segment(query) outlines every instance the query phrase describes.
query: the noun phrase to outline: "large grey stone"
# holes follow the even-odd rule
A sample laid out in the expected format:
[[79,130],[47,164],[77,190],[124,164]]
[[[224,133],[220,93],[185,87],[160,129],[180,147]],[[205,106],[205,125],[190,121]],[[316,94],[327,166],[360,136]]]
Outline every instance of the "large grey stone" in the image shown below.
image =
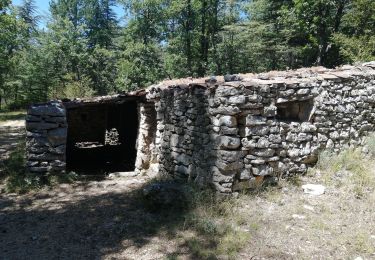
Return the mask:
[[277,115],[277,107],[273,105],[268,106],[264,107],[264,111],[263,113],[265,117],[273,117]]
[[245,130],[245,135],[248,136],[254,135],[257,136],[263,136],[268,134],[270,130],[268,126],[262,126],[258,125],[256,126],[250,127],[246,127]]
[[242,169],[244,166],[243,162],[239,161],[232,162],[228,162],[220,160],[216,160],[215,162],[215,166],[219,169],[223,171],[236,171]]
[[28,113],[30,115],[35,115],[39,116],[43,115],[54,116],[65,116],[66,113],[65,108],[64,108],[58,103],[48,103],[50,104],[40,105],[34,105],[29,108]]
[[217,157],[224,161],[231,162],[239,161],[244,158],[245,154],[245,152],[243,151],[234,151],[218,150],[217,153]]
[[37,122],[26,122],[26,128],[28,131],[41,130],[47,130],[57,128],[59,127],[59,124],[55,123]]
[[235,117],[233,116],[228,115],[224,115],[217,118],[216,117],[213,121],[213,124],[216,126],[220,126],[233,127],[237,126],[237,121]]
[[229,149],[229,150],[233,149],[237,149],[241,144],[240,138],[239,137],[223,136],[213,136],[214,142],[215,142],[215,146],[220,149]]
[[247,115],[246,117],[246,121],[245,125],[248,126],[252,126],[265,125],[266,123],[266,118],[262,116],[251,115]]
[[211,169],[211,173],[213,182],[223,183],[232,182],[233,180],[233,175],[225,175],[221,173],[219,169],[215,166],[214,165]]
[[67,128],[58,128],[56,129],[55,129],[48,131],[48,139],[51,145],[54,146],[59,146],[65,144],[66,144],[67,138]]
[[216,108],[212,108],[209,110],[212,115],[218,115],[216,114],[227,115],[235,115],[239,113],[240,113],[241,110],[236,106],[230,106],[222,105]]
[[261,157],[271,157],[275,154],[275,150],[271,149],[254,149],[256,150],[252,150],[249,152],[253,155]]

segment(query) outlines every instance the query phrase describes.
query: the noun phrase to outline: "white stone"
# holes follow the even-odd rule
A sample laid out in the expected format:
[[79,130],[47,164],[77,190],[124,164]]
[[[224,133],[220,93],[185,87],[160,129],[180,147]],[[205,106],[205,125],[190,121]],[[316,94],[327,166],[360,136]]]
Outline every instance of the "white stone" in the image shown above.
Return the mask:
[[314,211],[314,207],[313,207],[309,205],[303,205],[303,209],[304,208],[310,211]]
[[233,116],[225,115],[227,116],[221,116],[219,119],[218,126],[220,126],[235,127],[237,125],[237,121],[235,117]]
[[266,118],[262,116],[261,116],[250,115],[246,116],[246,126],[253,126],[262,125],[266,124]]
[[306,185],[302,185],[302,190],[303,188],[304,193],[312,195],[320,195],[324,194],[325,190],[325,187],[323,185],[315,184],[304,184]]
[[306,217],[302,215],[294,214],[293,213],[292,218],[297,219],[302,219],[300,220],[305,219],[306,219]]
[[241,144],[240,138],[236,137],[222,136],[218,136],[216,139],[216,141],[218,148],[223,149],[237,149]]

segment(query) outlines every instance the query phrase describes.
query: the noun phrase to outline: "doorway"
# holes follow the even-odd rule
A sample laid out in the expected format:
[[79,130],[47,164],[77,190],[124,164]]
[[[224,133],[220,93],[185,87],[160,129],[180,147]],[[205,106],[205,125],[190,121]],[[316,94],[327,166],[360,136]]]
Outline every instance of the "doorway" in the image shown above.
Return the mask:
[[136,142],[139,124],[138,119],[137,101],[128,101],[121,103],[116,103],[84,104],[80,106],[67,109],[68,130],[66,160],[68,170],[93,174],[97,173],[133,171],[135,167],[136,153]]

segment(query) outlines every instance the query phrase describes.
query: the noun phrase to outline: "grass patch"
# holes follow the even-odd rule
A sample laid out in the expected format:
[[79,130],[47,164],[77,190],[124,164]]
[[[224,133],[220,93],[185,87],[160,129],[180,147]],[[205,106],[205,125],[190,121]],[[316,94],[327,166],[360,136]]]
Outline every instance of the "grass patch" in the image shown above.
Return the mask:
[[356,252],[364,253],[373,254],[375,253],[375,250],[370,240],[371,239],[369,235],[364,233],[357,233],[352,239],[350,243],[353,244],[354,248]]
[[[168,223],[165,230],[163,229],[159,235],[170,239],[179,238],[181,245],[182,251],[189,252],[191,259],[236,259],[238,254],[244,246],[248,243],[250,236],[249,220],[241,209],[241,198],[227,197],[223,198],[218,196],[214,191],[207,189],[203,189],[193,184],[185,183],[173,183],[160,181],[149,185],[165,186],[156,193],[148,193],[144,194],[142,199],[149,212],[155,216],[154,219]],[[177,251],[169,254],[167,259],[175,259],[181,252],[178,248]],[[155,200],[156,206],[149,205],[154,199],[158,197],[165,202],[162,206]],[[147,229],[156,225],[148,221],[142,225],[142,229]],[[173,199],[171,204],[169,199],[171,196]]]
[[54,175],[52,174],[45,176],[41,174],[27,173],[25,167],[25,141],[19,143],[15,150],[11,152],[9,157],[4,163],[4,174],[1,179],[5,179],[5,192],[10,193],[26,193],[31,191],[40,189],[47,186],[53,186],[62,183],[71,183],[78,180],[78,175],[73,172],[66,174],[62,174]]
[[40,188],[42,182],[40,176],[33,174],[27,174],[25,171],[25,142],[21,142],[16,148],[15,150],[11,152],[9,157],[4,163],[4,177],[6,182],[5,191],[8,192],[25,193],[31,190],[34,190]]
[[244,229],[248,222],[247,218],[239,211],[240,207],[240,200],[236,198],[232,198],[218,199],[216,195],[210,190],[197,190],[196,188],[192,194],[192,209],[185,218],[184,226],[184,230],[194,232],[195,236],[186,240],[186,244],[189,248],[195,258],[200,259],[215,259],[223,257],[227,259],[236,259],[237,255],[250,239],[250,233]]
[[365,140],[365,143],[368,150],[368,152],[372,159],[375,159],[375,133],[371,133]]
[[[319,159],[314,171],[318,170],[322,173],[323,181],[328,185],[344,186],[348,188],[349,192],[353,192],[357,198],[361,198],[375,190],[375,179],[374,164],[370,157],[362,153],[360,148],[349,148],[337,154],[330,151],[324,151],[319,155]],[[373,135],[366,139],[366,145],[369,150],[369,154],[372,159],[375,154],[375,136]]]
[[4,112],[0,112],[0,122],[10,120],[18,120],[25,119],[26,113],[26,111],[22,110],[20,111],[16,111]]

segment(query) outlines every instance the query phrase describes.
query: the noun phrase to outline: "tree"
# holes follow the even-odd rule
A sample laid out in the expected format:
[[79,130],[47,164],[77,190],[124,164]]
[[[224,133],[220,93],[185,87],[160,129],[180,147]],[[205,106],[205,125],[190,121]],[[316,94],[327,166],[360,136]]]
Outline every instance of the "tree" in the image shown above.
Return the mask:
[[16,16],[10,5],[10,1],[6,0],[0,0],[0,56],[0,110],[2,105],[4,94],[7,93],[6,88],[6,84],[7,78],[9,74],[12,69],[12,59],[17,48],[19,43],[18,32],[18,27],[19,23],[17,21]]
[[139,89],[146,86],[150,85],[162,79],[163,79],[163,70],[160,50],[158,45],[149,43],[145,44],[141,42],[127,42],[127,45],[125,49],[122,53],[118,65],[119,72],[118,76],[117,83],[122,90],[132,90]]
[[37,27],[39,22],[39,17],[36,13],[36,8],[35,1],[33,0],[23,0],[22,4],[19,8],[19,16],[25,26],[24,28],[25,36],[26,39],[30,39],[32,36],[33,33],[34,35],[37,31]]
[[116,76],[116,70],[115,66],[117,61],[115,49],[113,42],[117,35],[117,23],[116,18],[112,10],[114,4],[114,0],[78,0],[70,1],[54,0],[51,4],[51,11],[53,15],[53,21],[52,25],[49,29],[52,34],[55,34],[55,38],[60,40],[56,49],[61,51],[61,55],[65,59],[63,68],[65,68],[64,77],[61,77],[61,83],[66,79],[69,81],[79,81],[85,78],[85,83],[97,94],[104,95],[114,90],[114,83]]
[[319,65],[330,66],[337,65],[338,57],[337,49],[333,47],[332,36],[337,33],[340,27],[344,13],[349,2],[349,0],[294,0],[294,11],[297,17],[300,30],[306,32],[309,45],[312,47],[315,60],[315,64]]
[[111,8],[115,5],[113,0],[85,0],[83,8],[84,17],[87,31],[87,36],[89,45],[93,50],[97,44],[100,48],[110,49],[113,45],[112,38],[116,35],[117,31],[117,25],[116,16]]
[[375,2],[370,0],[353,0],[347,13],[342,18],[342,30],[334,35],[334,41],[340,48],[340,53],[344,58],[344,62],[367,61],[375,60]]

